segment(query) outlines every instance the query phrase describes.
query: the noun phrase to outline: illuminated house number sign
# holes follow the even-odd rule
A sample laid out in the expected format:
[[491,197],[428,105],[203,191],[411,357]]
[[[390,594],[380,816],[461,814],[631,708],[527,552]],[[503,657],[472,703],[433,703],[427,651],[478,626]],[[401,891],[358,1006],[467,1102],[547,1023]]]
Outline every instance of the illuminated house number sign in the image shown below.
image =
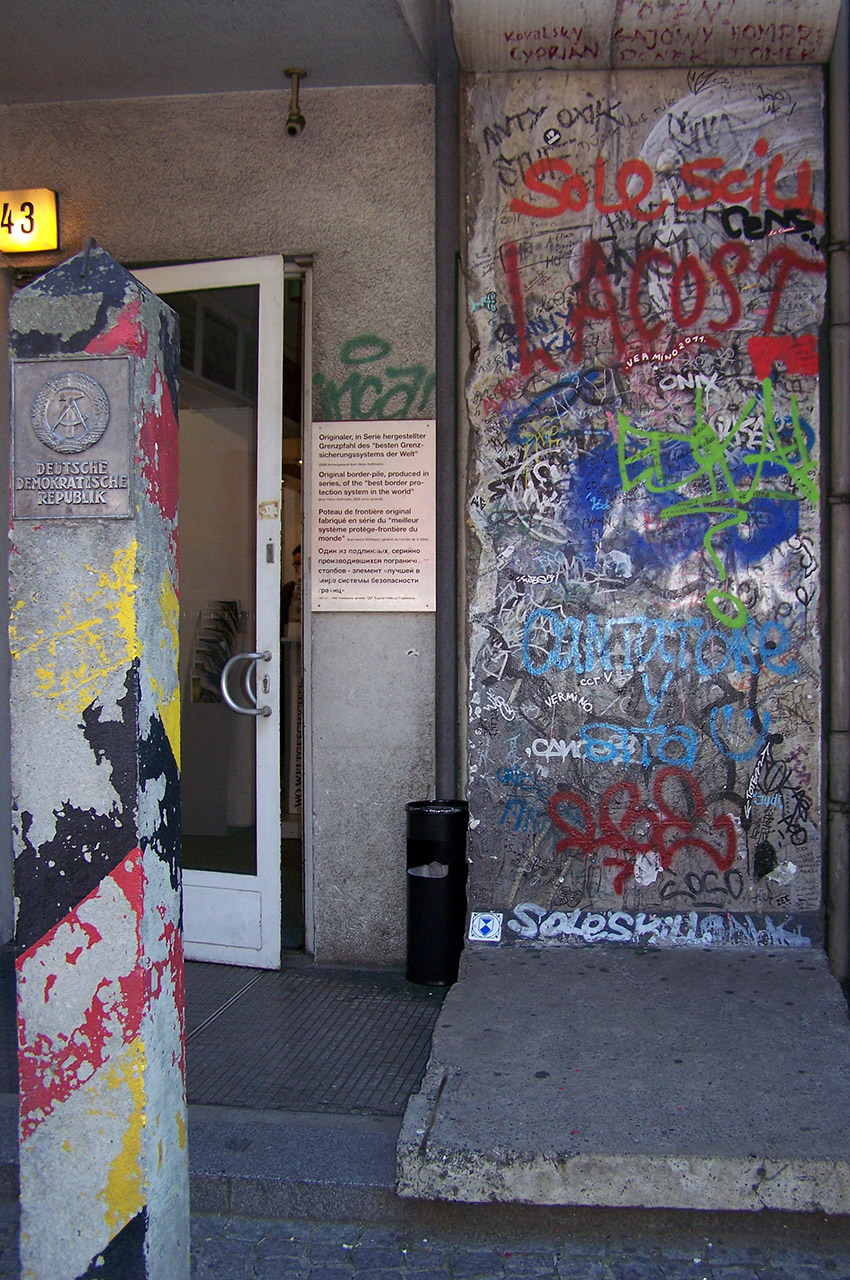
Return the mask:
[[0,249],[6,253],[50,250],[58,247],[58,225],[56,192],[46,189],[27,189],[29,190],[0,191]]

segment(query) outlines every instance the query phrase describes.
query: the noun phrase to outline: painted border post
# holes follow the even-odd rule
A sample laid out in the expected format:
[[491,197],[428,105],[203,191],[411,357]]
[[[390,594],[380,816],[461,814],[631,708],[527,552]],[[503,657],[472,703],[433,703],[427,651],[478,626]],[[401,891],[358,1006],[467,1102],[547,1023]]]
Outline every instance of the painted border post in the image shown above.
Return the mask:
[[173,313],[104,251],[94,248],[70,259],[17,294],[12,303],[10,340],[13,392],[12,524],[10,556],[12,771],[20,1089],[21,1265],[26,1280],[107,1279],[188,1280],[189,1224],[179,846],[179,738],[177,569],[177,321]]

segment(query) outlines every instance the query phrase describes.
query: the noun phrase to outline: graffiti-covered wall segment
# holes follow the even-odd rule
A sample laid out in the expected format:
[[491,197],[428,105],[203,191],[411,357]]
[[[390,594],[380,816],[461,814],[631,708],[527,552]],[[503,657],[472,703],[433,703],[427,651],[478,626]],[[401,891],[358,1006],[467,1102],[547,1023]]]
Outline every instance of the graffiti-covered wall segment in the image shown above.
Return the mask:
[[818,341],[825,286],[821,72],[728,70],[508,75],[477,78],[468,90],[469,174],[468,284],[472,363],[466,392],[471,425],[469,515],[471,908],[505,913],[505,939],[538,936],[537,921],[604,913],[682,922],[681,935],[704,913],[759,917],[793,935],[796,917],[820,907]]

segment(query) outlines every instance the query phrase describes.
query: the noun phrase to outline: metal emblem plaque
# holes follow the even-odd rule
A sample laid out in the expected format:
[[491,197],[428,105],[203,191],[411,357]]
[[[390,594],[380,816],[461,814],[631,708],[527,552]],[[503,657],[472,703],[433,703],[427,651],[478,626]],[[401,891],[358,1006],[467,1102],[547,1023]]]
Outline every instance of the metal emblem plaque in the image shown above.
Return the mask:
[[67,359],[12,360],[12,465],[13,515],[15,519],[76,518],[128,518],[131,514],[131,370],[128,356]]

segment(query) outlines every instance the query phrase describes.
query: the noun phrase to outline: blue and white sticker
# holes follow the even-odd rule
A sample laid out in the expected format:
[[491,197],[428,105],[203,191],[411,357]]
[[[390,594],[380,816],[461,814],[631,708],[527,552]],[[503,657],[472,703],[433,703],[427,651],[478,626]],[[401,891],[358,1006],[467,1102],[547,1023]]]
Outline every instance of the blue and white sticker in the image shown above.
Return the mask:
[[487,912],[471,912],[468,936],[469,941],[479,941],[495,943],[500,941],[502,928],[503,913]]

